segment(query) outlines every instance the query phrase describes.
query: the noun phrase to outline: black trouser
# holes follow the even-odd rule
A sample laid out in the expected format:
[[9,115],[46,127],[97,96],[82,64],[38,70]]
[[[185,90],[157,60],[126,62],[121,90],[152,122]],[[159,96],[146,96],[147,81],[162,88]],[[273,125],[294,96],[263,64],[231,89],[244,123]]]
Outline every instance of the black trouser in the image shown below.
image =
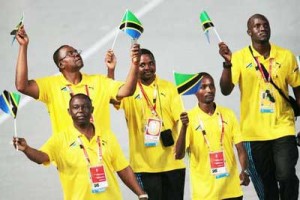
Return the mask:
[[241,197],[228,198],[222,200],[242,200],[243,198],[243,196],[239,196]]
[[185,169],[176,169],[178,170],[166,171],[168,172],[150,173],[136,173],[137,179],[142,188],[143,188],[148,195],[149,196],[149,200],[183,200],[184,195],[185,173]]
[[[278,200],[280,195],[281,200],[298,200],[299,181],[296,175],[295,167],[297,163],[298,157],[298,151],[296,143],[296,140],[294,136],[286,136],[275,140],[263,141],[252,141],[250,142],[252,153],[253,160],[257,171],[262,180],[264,187],[264,200]],[[279,188],[277,187],[279,182]]]

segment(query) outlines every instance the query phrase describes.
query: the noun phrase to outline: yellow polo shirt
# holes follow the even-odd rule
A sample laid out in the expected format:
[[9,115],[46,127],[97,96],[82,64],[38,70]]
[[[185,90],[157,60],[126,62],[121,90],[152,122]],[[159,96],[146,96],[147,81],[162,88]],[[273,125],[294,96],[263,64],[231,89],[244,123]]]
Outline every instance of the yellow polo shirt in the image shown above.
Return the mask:
[[[97,200],[101,199],[106,200],[120,200],[122,199],[120,190],[115,173],[124,169],[130,165],[125,158],[120,146],[115,136],[111,132],[108,134],[103,134],[98,131],[94,137],[90,141],[74,127],[70,127],[58,134],[53,134],[46,143],[42,146],[41,151],[42,151],[49,155],[50,161],[55,161],[58,170],[59,176],[63,190],[65,200],[73,200],[77,199],[88,200]],[[87,162],[82,148],[80,148],[80,142],[78,141],[78,137],[80,138],[86,150],[92,165],[96,165],[99,164],[97,136],[100,136],[101,141],[101,145],[104,167],[108,183],[108,186],[105,191],[97,194],[92,193]],[[46,165],[50,163],[43,163]]]
[[[217,106],[213,115],[211,116],[202,111],[197,105],[188,112],[189,122],[186,138],[186,147],[189,148],[190,162],[190,175],[192,190],[192,200],[218,200],[228,198],[238,197],[243,195],[240,184],[239,173],[237,163],[234,152],[234,145],[239,143],[242,141],[239,124],[232,110],[223,107]],[[220,112],[224,122],[224,135],[223,144],[227,171],[229,176],[217,179],[211,173],[210,169],[209,151],[221,151],[221,144],[220,142],[222,125],[220,125]],[[205,142],[201,128],[199,128],[200,122],[202,122],[210,148],[208,146]]]
[[[141,91],[138,85],[137,88],[133,96],[122,99],[120,108],[124,109],[125,116],[128,128],[129,136],[130,158],[130,164],[134,171],[135,172],[162,172],[177,169],[185,168],[184,162],[181,160],[176,160],[174,154],[174,145],[168,147],[164,147],[160,139],[157,146],[151,147],[146,147],[144,143],[144,130],[147,120],[152,116],[151,111],[147,105],[146,101],[141,92]],[[155,94],[155,90],[157,90],[156,106],[156,110],[159,116],[163,121],[163,129],[171,129],[174,141],[176,142],[178,135],[178,122],[180,114],[183,110],[183,104],[175,86],[170,82],[157,78],[150,86],[143,85],[144,90],[148,97],[152,101]]]
[[46,104],[51,119],[52,129],[53,133],[58,133],[65,128],[73,125],[72,120],[68,112],[70,96],[71,93],[75,94],[80,93],[88,95],[92,100],[94,108],[93,117],[95,125],[103,130],[110,130],[110,106],[109,102],[111,98],[115,100],[119,89],[123,83],[121,82],[115,81],[102,75],[90,75],[82,74],[82,78],[81,82],[75,85],[67,81],[62,74],[59,75],[36,79],[39,89],[39,100]]
[[[265,83],[259,70],[256,70],[256,63],[250,52],[249,48],[246,47],[233,54],[232,59],[232,79],[234,84],[238,84],[240,89],[240,95],[241,129],[244,141],[259,141],[276,139],[281,137],[295,134],[294,116],[292,109],[289,104],[270,83]],[[288,96],[288,86],[295,87],[300,86],[300,75],[295,56],[288,50],[275,45],[271,44],[271,50],[269,58],[265,59],[252,47],[254,55],[265,67],[268,72],[271,73],[272,78],[276,85]],[[274,112],[272,113],[264,113],[260,112],[260,106],[262,92],[267,88],[274,94],[275,101]]]

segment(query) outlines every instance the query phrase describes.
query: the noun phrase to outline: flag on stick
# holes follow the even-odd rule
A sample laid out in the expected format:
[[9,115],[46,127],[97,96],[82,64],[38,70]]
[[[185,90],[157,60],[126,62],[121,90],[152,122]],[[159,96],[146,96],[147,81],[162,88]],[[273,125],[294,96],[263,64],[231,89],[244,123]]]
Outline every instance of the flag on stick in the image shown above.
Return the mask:
[[[15,137],[17,137],[17,128],[16,119],[18,108],[18,107],[20,100],[20,94],[12,92],[11,93],[6,90],[4,90],[2,94],[0,96],[0,107],[4,112],[13,116],[14,120],[14,125]],[[18,151],[18,146],[16,148]]]
[[17,114],[18,107],[20,99],[20,94],[12,92],[13,93],[11,93],[7,91],[5,89],[0,97],[0,107],[5,113],[10,114],[15,118],[16,118]]
[[185,74],[174,72],[175,84],[176,82],[177,89],[179,94],[185,95],[189,95],[194,94],[198,91],[201,86],[202,75],[200,73],[194,74]]
[[219,42],[221,42],[222,41],[214,26],[214,25],[211,20],[206,11],[204,11],[200,13],[200,19],[202,26],[204,32],[206,36],[209,43],[210,43],[209,32],[210,29],[213,29],[218,38]]
[[24,13],[23,13],[21,18],[19,22],[16,26],[10,33],[10,35],[13,35],[14,36],[11,44],[13,44],[13,42],[14,42],[16,38],[16,34],[17,32],[24,23]]
[[121,22],[121,24],[119,27],[119,29],[123,31],[129,35],[133,40],[137,40],[143,32],[143,27],[141,23],[138,19],[132,12],[127,9],[125,13]]

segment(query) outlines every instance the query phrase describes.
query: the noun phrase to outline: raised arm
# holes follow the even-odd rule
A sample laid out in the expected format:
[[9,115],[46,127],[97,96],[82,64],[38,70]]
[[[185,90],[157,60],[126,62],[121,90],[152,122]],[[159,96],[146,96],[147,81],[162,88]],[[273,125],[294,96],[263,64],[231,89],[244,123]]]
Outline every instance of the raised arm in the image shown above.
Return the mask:
[[119,90],[117,95],[117,99],[119,100],[125,97],[133,95],[135,91],[137,83],[138,78],[139,64],[141,55],[140,52],[140,45],[138,44],[134,44],[131,48],[131,67],[129,72],[125,83]]
[[186,132],[188,127],[189,121],[188,114],[185,112],[183,112],[182,114],[181,112],[180,119],[182,123],[182,126],[180,130],[180,133],[175,146],[175,159],[180,159],[184,158],[185,154],[186,146]]
[[219,45],[219,53],[224,59],[222,75],[221,74],[220,83],[221,91],[223,95],[229,95],[232,91],[234,87],[234,84],[232,83],[231,66],[232,68],[231,59],[232,54],[231,52],[227,45],[223,42],[220,42]]
[[124,169],[120,171],[116,172],[118,173],[118,175],[127,187],[132,190],[135,194],[139,196],[139,199],[143,200],[147,200],[148,199],[145,194],[146,194],[142,189],[138,183],[135,174],[134,175],[133,171],[130,166],[129,166]]
[[250,182],[248,170],[248,159],[247,154],[242,142],[239,143],[235,145],[237,150],[239,161],[241,168],[240,176],[241,185],[245,185],[245,186],[249,185]]
[[38,98],[39,94],[39,90],[37,85],[35,81],[33,80],[28,80],[28,72],[27,53],[29,41],[29,38],[26,33],[24,26],[23,26],[17,31],[16,35],[16,39],[18,42],[20,46],[19,45],[19,50],[16,68],[15,83],[16,89],[20,92],[24,94],[32,97],[36,99]]
[[33,148],[29,146],[24,138],[18,138],[14,137],[13,140],[14,147],[18,146],[18,150],[22,151],[30,160],[38,164],[43,164],[41,163],[49,162],[50,161],[49,156],[45,153]]
[[114,79],[115,78],[114,74],[116,65],[117,64],[117,60],[115,55],[113,51],[113,49],[112,51],[111,49],[106,52],[105,61],[105,63],[107,67],[107,77],[112,78],[110,79]]

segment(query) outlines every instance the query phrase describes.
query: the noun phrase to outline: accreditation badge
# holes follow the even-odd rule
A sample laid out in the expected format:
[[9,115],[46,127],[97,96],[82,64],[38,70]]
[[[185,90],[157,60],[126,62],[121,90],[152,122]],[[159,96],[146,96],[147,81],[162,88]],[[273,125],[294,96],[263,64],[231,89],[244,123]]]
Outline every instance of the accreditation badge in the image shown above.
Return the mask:
[[157,145],[159,141],[162,124],[162,121],[160,119],[156,118],[150,118],[147,120],[147,124],[146,124],[144,137],[145,141],[145,146],[157,146]]
[[210,163],[211,171],[212,175],[214,175],[218,180],[218,178],[227,177],[229,175],[226,169],[225,160],[224,152],[222,151],[214,151],[216,152],[211,152],[209,153]]
[[274,95],[273,94],[270,90],[266,89],[267,90],[261,91],[260,106],[260,112],[263,113],[274,113],[275,101]]
[[108,184],[105,172],[104,167],[103,165],[96,165],[98,166],[93,166],[89,167],[90,176],[92,189],[92,193],[97,193],[104,192],[105,190],[108,186]]

